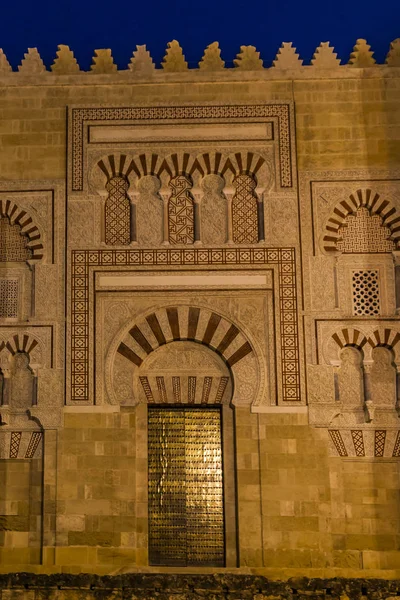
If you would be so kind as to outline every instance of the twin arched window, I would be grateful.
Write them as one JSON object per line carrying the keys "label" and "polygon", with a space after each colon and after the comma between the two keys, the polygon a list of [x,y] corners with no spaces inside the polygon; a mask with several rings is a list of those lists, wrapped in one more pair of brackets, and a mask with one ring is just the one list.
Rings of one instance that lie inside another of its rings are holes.
{"label": "twin arched window", "polygon": [[[168,200],[164,207],[164,240],[171,244],[178,244],[189,245],[200,240],[200,207],[192,193],[193,184],[190,176],[186,174],[180,174],[170,179],[169,186],[171,190]],[[228,219],[230,223],[228,240],[236,244],[254,244],[264,239],[263,204],[256,194],[256,181],[253,175],[247,173],[243,173],[236,176],[233,182],[234,193],[227,203],[228,213]],[[124,176],[118,175],[109,179],[106,185],[108,196],[105,202],[105,243],[111,245],[129,245],[132,241],[136,241],[136,214],[135,205],[128,195],[129,182]]]}

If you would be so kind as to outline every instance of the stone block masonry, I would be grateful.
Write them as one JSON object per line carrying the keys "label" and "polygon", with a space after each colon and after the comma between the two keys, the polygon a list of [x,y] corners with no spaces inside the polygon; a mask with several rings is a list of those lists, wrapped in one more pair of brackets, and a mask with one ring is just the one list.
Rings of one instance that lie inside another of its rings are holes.
{"label": "stone block masonry", "polygon": [[82,73],[70,48],[61,45],[49,72],[35,49],[29,49],[16,73],[0,51],[0,600],[184,599],[269,600],[291,599],[390,600],[400,596],[400,311],[400,41],[392,42],[385,65],[377,65],[366,40],[358,40],[346,65],[327,42],[321,44],[307,66],[291,43],[284,43],[268,69],[254,46],[242,46],[232,69],[226,69],[217,43],[208,46],[197,70],[189,67],[178,41],[170,42],[161,68],[157,68],[145,47],[137,47],[127,70],[119,70],[109,49],[96,50],[91,72]]}
{"label": "stone block masonry", "polygon": [[39,576],[23,573],[0,577],[0,600],[151,600],[198,600],[206,598],[213,600],[373,600],[393,600],[400,596],[400,580],[387,581],[337,578],[333,579],[310,579],[303,577],[291,578],[284,582],[269,580],[261,576],[222,574],[207,575],[185,574],[130,574],[115,576],[75,575],[77,576],[63,575]]}

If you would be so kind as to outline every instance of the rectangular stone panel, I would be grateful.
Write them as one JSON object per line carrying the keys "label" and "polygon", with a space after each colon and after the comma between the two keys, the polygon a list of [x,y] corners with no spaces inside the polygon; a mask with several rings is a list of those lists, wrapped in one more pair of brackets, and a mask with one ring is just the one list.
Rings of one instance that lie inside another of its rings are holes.
{"label": "rectangular stone panel", "polygon": [[220,141],[249,140],[272,140],[272,123],[239,123],[237,124],[186,124],[181,126],[176,124],[172,125],[120,125],[116,126],[104,125],[89,125],[89,143],[109,142],[155,142],[170,141],[175,142],[193,140]]}

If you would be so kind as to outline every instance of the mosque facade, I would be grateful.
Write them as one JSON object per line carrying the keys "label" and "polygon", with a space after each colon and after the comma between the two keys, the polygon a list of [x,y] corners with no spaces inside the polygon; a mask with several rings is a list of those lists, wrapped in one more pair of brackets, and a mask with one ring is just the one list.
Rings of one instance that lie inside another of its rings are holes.
{"label": "mosque facade", "polygon": [[[348,64],[342,64],[329,43],[322,43],[306,66],[291,44],[283,44],[271,68],[265,68],[255,47],[243,45],[232,69],[225,69],[217,42],[207,47],[198,69],[189,69],[178,41],[170,42],[160,70],[144,46],[138,46],[126,71],[116,69],[110,50],[97,50],[90,73],[82,72],[68,46],[61,46],[49,72],[35,49],[29,49],[16,73],[1,54],[0,60],[0,599],[92,598],[106,576],[113,598],[146,598],[169,577],[167,598],[201,597],[212,579],[214,598],[305,597],[304,578],[353,581],[354,590],[329,584],[307,591],[309,598],[393,598],[400,590],[386,583],[400,577],[400,320],[400,39],[392,42],[385,65],[376,65],[366,40],[358,40]],[[292,581],[291,587],[273,592],[263,587],[266,580]],[[381,596],[369,596],[362,581],[382,581]],[[111,578],[133,582],[127,595]],[[45,576],[52,576],[53,591],[45,590]],[[84,586],[86,596],[70,590]]]}

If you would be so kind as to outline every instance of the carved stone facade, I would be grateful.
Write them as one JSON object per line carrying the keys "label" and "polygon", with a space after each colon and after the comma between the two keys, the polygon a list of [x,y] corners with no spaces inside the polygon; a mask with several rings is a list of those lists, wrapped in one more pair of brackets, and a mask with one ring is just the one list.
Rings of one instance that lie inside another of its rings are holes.
{"label": "carved stone facade", "polygon": [[[160,74],[144,47],[137,48],[126,73],[117,73],[110,51],[97,51],[91,75],[82,75],[70,49],[61,47],[50,75],[36,52],[29,50],[18,74],[1,72],[2,84],[12,97],[22,80],[30,98],[43,104],[44,121],[56,132],[30,141],[44,149],[46,160],[39,163],[30,149],[27,165],[17,162],[25,153],[24,134],[14,142],[21,152],[9,161],[3,154],[0,190],[0,572],[19,571],[109,574],[179,568],[230,571],[283,578],[293,575],[400,577],[400,505],[398,496],[400,448],[400,194],[398,153],[400,112],[389,100],[399,84],[398,69],[375,66],[366,45],[358,41],[348,69],[341,68],[329,44],[319,46],[310,67],[304,67],[291,43],[281,47],[273,68],[267,71],[254,47],[242,47],[234,73],[224,70],[217,45],[208,46],[198,72],[190,73],[178,42],[170,43]],[[21,106],[21,131],[34,131],[35,115]],[[176,501],[173,523],[164,521],[164,503]],[[379,145],[371,137],[377,122],[393,123],[381,128]],[[218,489],[218,511],[213,522],[213,494],[211,480]],[[375,116],[367,127],[364,102],[374,106]],[[191,498],[187,490],[203,478],[204,487]],[[178,545],[197,550],[190,559],[179,554]],[[168,538],[166,554],[153,549]],[[209,448],[204,430],[215,432]],[[344,140],[358,140],[350,152]],[[6,115],[8,95],[0,99]],[[200,466],[214,460],[206,474]]]}

